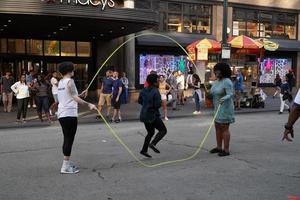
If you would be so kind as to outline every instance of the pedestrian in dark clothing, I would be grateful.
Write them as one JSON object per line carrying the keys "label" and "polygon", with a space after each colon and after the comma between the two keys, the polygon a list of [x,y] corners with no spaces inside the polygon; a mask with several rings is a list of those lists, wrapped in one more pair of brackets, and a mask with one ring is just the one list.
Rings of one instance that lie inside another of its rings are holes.
{"label": "pedestrian in dark clothing", "polygon": [[294,73],[292,69],[290,69],[288,74],[286,74],[286,79],[288,80],[286,80],[289,86],[290,93],[291,91],[292,93],[292,89],[294,85],[295,81],[295,77]]}
{"label": "pedestrian in dark clothing", "polygon": [[[147,157],[152,157],[148,153],[148,146],[156,153],[160,153],[156,146],[161,139],[167,134],[167,130],[161,118],[160,114],[159,109],[162,103],[161,96],[158,89],[158,75],[154,74],[150,74],[147,78],[147,82],[149,86],[141,91],[138,101],[142,106],[140,117],[140,121],[143,122],[148,133],[145,139],[143,147],[140,153]],[[155,128],[159,131],[154,138],[150,144],[150,142],[155,133]]]}
{"label": "pedestrian in dark clothing", "polygon": [[37,80],[37,81],[33,86],[32,90],[35,92],[36,96],[37,110],[38,116],[41,121],[43,121],[42,112],[44,109],[44,112],[47,117],[49,123],[52,123],[52,121],[50,117],[49,108],[49,95],[50,89],[51,87],[49,82],[44,79],[46,78],[42,75],[38,75]]}

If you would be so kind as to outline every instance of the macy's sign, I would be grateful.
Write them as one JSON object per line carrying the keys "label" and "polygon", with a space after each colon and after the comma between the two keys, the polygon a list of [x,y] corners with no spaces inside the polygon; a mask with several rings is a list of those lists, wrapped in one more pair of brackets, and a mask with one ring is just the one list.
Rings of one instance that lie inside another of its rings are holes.
{"label": "macy's sign", "polygon": [[[76,5],[89,6],[89,5],[94,6],[101,6],[104,11],[107,6],[111,8],[112,8],[116,5],[115,4],[114,0],[59,0],[59,1],[62,5],[63,3]],[[54,3],[57,1],[55,0],[47,0],[47,3]]]}

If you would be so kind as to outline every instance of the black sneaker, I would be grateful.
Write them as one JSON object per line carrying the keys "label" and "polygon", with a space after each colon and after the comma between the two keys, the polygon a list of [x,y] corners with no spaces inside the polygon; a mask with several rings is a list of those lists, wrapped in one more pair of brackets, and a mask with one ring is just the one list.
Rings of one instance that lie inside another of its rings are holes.
{"label": "black sneaker", "polygon": [[211,154],[220,153],[222,152],[222,150],[217,148],[215,148],[209,151]]}
{"label": "black sneaker", "polygon": [[154,146],[156,145],[150,144],[149,147],[150,148],[156,153],[160,153],[160,151]]}
{"label": "black sneaker", "polygon": [[120,123],[121,121],[122,120],[118,119],[113,122],[117,123]]}
{"label": "black sneaker", "polygon": [[277,114],[282,114],[284,112],[280,112]]}
{"label": "black sneaker", "polygon": [[221,151],[222,152],[218,153],[218,156],[221,157],[229,156],[231,154],[229,152]]}
{"label": "black sneaker", "polygon": [[151,158],[153,157],[146,152],[141,151],[140,154],[141,154],[146,157]]}

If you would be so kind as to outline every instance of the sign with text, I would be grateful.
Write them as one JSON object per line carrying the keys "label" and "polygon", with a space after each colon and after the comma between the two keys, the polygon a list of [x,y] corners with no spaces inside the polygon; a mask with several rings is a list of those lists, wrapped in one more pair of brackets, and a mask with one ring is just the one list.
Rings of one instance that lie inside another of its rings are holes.
{"label": "sign with text", "polygon": [[102,10],[105,10],[106,7],[114,8],[115,4],[114,0],[47,0],[47,3],[52,3],[59,2],[60,4],[75,5],[90,6],[99,7],[97,6],[101,7]]}
{"label": "sign with text", "polygon": [[230,59],[231,53],[231,48],[230,44],[222,44],[222,59]]}
{"label": "sign with text", "polygon": [[208,47],[205,45],[201,45],[197,46],[197,60],[208,60]]}

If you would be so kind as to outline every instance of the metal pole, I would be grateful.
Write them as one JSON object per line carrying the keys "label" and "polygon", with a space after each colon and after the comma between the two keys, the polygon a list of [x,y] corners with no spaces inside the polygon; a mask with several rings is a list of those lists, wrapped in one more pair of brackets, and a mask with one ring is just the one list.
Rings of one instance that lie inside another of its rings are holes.
{"label": "metal pole", "polygon": [[222,38],[222,42],[223,44],[227,44],[227,29],[228,13],[228,0],[223,0],[223,25]]}

